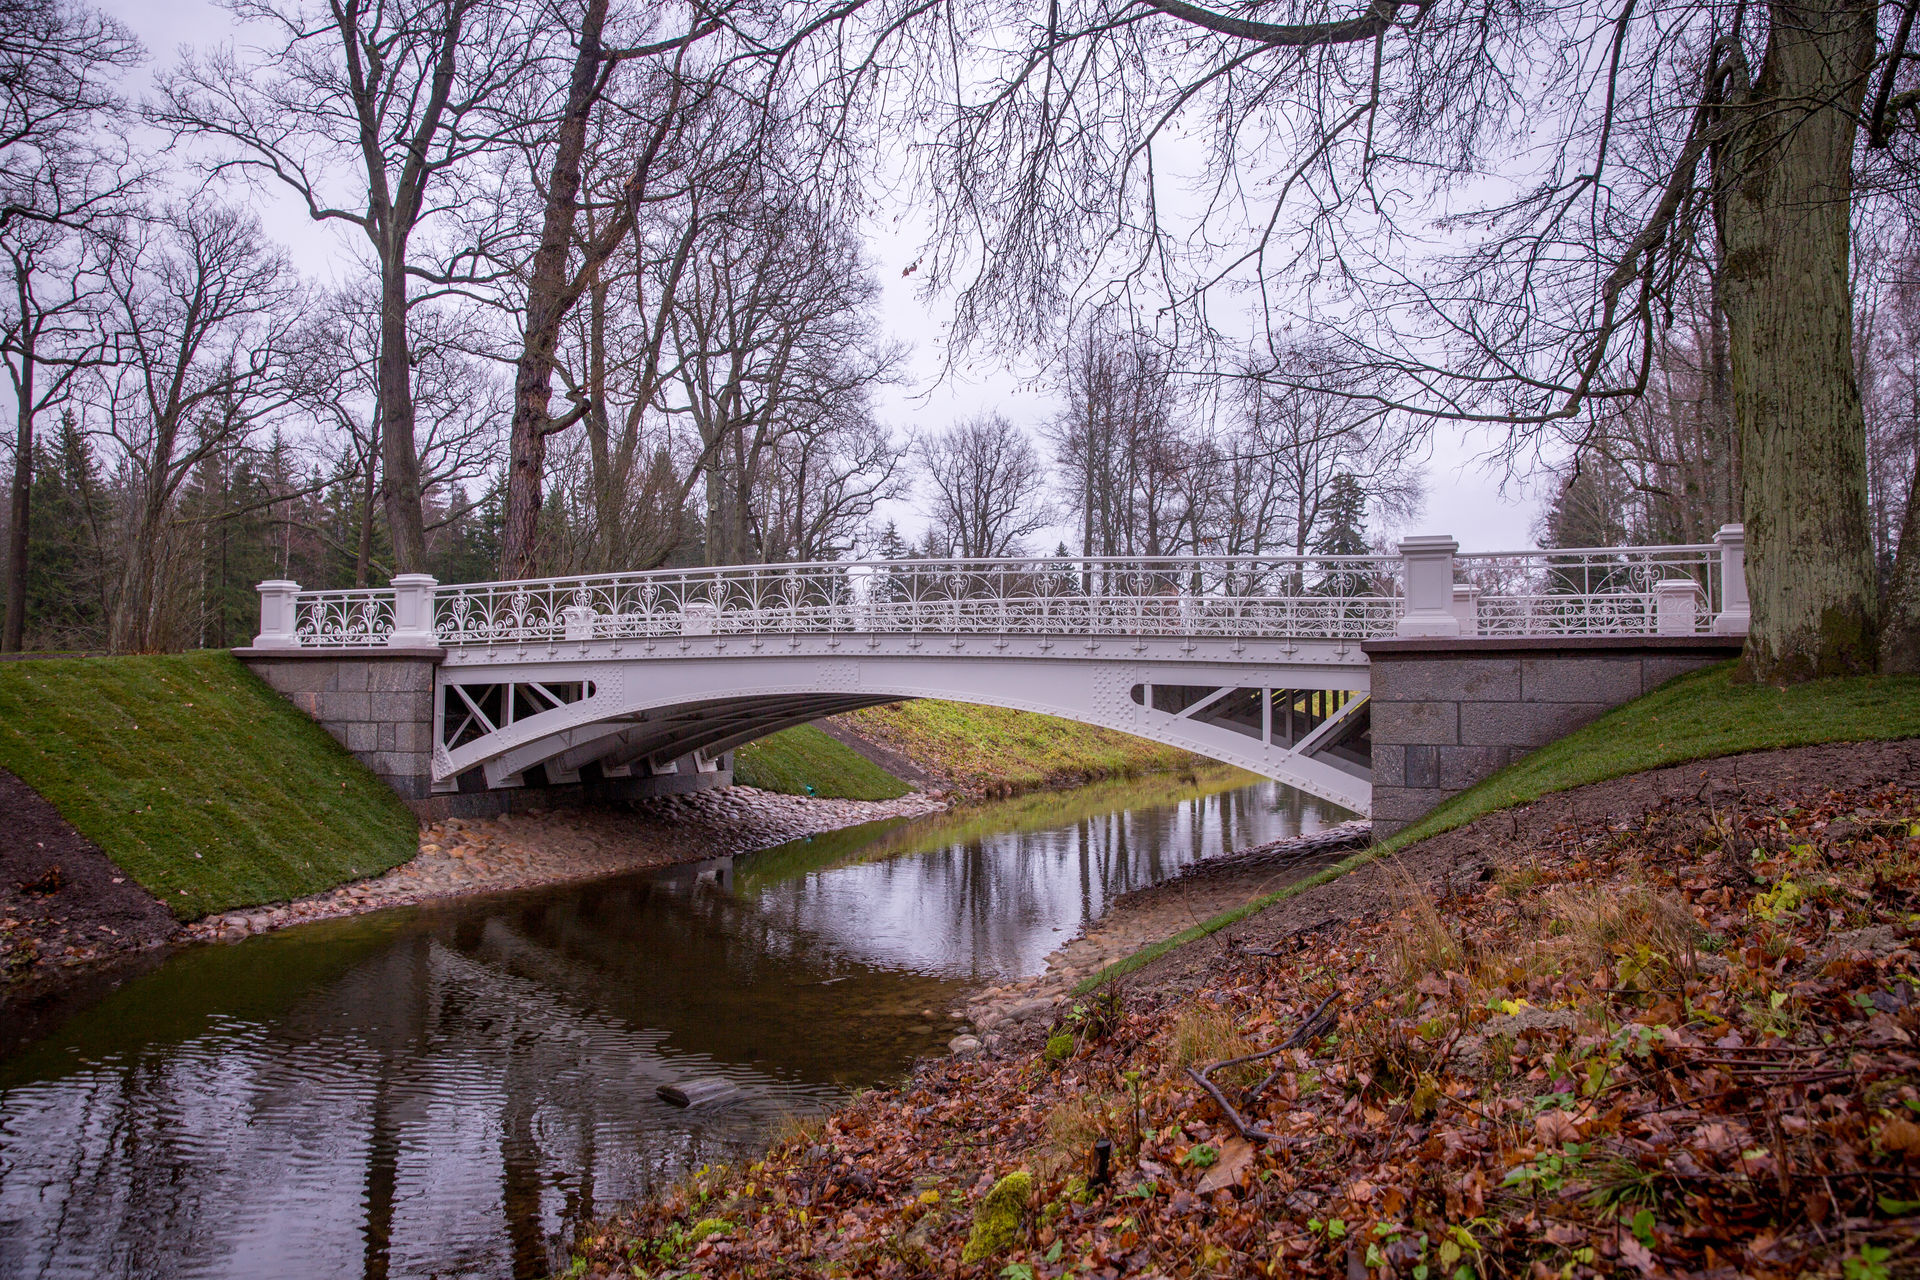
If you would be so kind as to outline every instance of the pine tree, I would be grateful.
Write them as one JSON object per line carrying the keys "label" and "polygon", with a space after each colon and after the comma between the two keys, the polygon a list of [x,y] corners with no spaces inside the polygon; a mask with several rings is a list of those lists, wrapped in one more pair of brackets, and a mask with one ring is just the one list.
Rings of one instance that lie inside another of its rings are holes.
{"label": "pine tree", "polygon": [[[1309,546],[1315,554],[1327,557],[1365,555],[1370,549],[1365,536],[1366,496],[1356,478],[1350,474],[1342,473],[1334,477],[1322,509],[1322,527]],[[1363,593],[1364,575],[1347,566],[1328,566],[1314,590],[1320,595],[1353,596]]]}

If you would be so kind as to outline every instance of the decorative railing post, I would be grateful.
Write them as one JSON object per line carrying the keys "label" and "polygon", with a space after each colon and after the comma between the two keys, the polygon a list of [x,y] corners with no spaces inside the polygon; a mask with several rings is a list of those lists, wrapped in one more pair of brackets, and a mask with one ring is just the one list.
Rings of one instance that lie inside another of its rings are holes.
{"label": "decorative railing post", "polygon": [[300,583],[288,580],[268,580],[258,584],[261,612],[260,631],[252,643],[256,649],[299,648],[297,606],[297,597],[301,589]]}
{"label": "decorative railing post", "polygon": [[387,643],[394,647],[421,648],[438,648],[439,642],[435,629],[435,595],[438,584],[436,579],[426,574],[401,574],[392,578],[390,584],[394,592],[393,628]]}
{"label": "decorative railing post", "polygon": [[1749,632],[1751,608],[1745,571],[1744,525],[1736,523],[1723,526],[1716,532],[1714,540],[1720,549],[1722,602],[1720,612],[1714,617],[1712,630],[1717,634],[1745,635]]}
{"label": "decorative railing post", "polygon": [[1404,637],[1426,636],[1447,637],[1461,635],[1462,627],[1454,611],[1454,555],[1458,548],[1458,542],[1448,535],[1428,535],[1405,538],[1398,545],[1403,561],[1405,609],[1397,625],[1397,633]]}
{"label": "decorative railing post", "polygon": [[1689,635],[1695,633],[1698,619],[1699,585],[1691,578],[1662,579],[1654,584],[1654,632],[1659,635]]}
{"label": "decorative railing post", "polygon": [[1452,589],[1452,610],[1459,623],[1461,635],[1477,635],[1479,631],[1479,600],[1483,592],[1481,587],[1468,584],[1455,584]]}

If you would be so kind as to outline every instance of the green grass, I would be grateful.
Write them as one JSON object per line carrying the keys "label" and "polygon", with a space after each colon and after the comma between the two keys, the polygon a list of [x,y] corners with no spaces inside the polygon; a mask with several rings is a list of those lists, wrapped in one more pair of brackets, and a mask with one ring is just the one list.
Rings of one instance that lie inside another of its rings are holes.
{"label": "green grass", "polygon": [[0,764],[34,788],[125,871],[184,919],[242,906],[295,898],[389,869],[417,852],[417,821],[402,802],[310,719],[222,651],[178,655],[18,661],[0,664]]}
{"label": "green grass", "polygon": [[967,790],[1008,793],[1200,767],[1213,763],[1186,752],[1122,733],[1036,713],[926,698],[848,713],[842,718],[862,733],[901,752],[917,764]]}
{"label": "green grass", "polygon": [[1394,851],[1472,822],[1490,812],[1531,802],[1546,794],[1671,765],[1748,752],[1835,742],[1888,740],[1920,736],[1920,677],[1858,677],[1811,682],[1782,689],[1733,683],[1734,662],[1685,675],[1534,752],[1447,801],[1426,816],[1383,841],[1309,877],[1223,913],[1120,960],[1077,984],[1076,994],[1137,970],[1160,956]]}
{"label": "green grass", "polygon": [[735,754],[734,782],[785,794],[864,800],[886,800],[905,795],[911,787],[813,725],[803,725],[778,732],[739,749]]}

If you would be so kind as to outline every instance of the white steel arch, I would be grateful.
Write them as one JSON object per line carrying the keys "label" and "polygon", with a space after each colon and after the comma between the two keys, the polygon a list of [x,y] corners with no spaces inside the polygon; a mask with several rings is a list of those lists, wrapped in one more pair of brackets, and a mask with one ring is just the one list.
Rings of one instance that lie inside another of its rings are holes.
{"label": "white steel arch", "polygon": [[424,575],[401,575],[386,589],[304,593],[296,582],[262,583],[262,628],[254,649],[384,650],[443,655],[436,678],[432,776],[438,790],[477,770],[488,786],[512,786],[536,766],[552,781],[572,781],[587,767],[609,776],[691,753],[715,754],[792,723],[900,698],[931,697],[1040,711],[1136,734],[1252,769],[1361,812],[1369,808],[1368,673],[1361,641],[1390,636],[1561,636],[1744,633],[1747,615],[1742,530],[1728,525],[1711,545],[1538,550],[1461,556],[1450,537],[1406,538],[1395,555],[1336,557],[1086,557],[844,562],[657,571],[442,587]]}

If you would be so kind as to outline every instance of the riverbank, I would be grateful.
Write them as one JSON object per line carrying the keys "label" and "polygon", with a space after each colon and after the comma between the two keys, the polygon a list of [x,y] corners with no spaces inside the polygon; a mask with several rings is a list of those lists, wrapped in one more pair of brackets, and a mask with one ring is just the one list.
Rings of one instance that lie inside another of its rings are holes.
{"label": "riverbank", "polygon": [[899,761],[942,787],[972,798],[1004,798],[1035,790],[1060,789],[1106,780],[1160,773],[1184,774],[1216,765],[1212,760],[1120,732],[1032,712],[921,698],[847,713],[823,721],[829,732],[883,767]]}
{"label": "riverbank", "polygon": [[671,1195],[606,1224],[580,1243],[587,1274],[1064,1276],[1385,1275],[1894,1276],[1920,1262],[1919,1002],[1920,741],[1791,749],[1680,766],[1567,791],[1463,825],[1148,964],[1117,986],[1026,1020],[978,1055],[927,1062],[898,1090],[868,1094],[746,1168],[709,1170]]}
{"label": "riverbank", "polygon": [[287,901],[222,912],[182,925],[31,791],[0,792],[7,820],[0,849],[33,844],[35,857],[57,859],[58,878],[0,883],[0,994],[8,983],[27,986],[63,970],[150,948],[192,941],[231,941],[296,924],[450,897],[564,883],[771,847],[797,838],[853,825],[938,811],[949,803],[943,793],[916,793],[882,802],[806,798],[736,787],[635,802],[623,810],[561,810],[477,820],[450,819],[421,830],[417,856],[387,871]]}
{"label": "riverbank", "polygon": [[817,834],[877,821],[921,816],[947,807],[944,795],[916,793],[886,801],[806,798],[738,786],[636,802],[626,811],[569,809],[474,820],[449,819],[423,829],[419,856],[382,875],[284,905],[216,916],[185,927],[182,939],[233,941],[278,927],[444,898],[556,885],[675,864],[747,853]]}
{"label": "riverbank", "polygon": [[1283,839],[1207,859],[1166,880],[1123,895],[1085,930],[1047,957],[1045,971],[1020,981],[983,987],[956,1015],[964,1018],[970,1032],[950,1046],[957,1053],[995,1052],[1009,1036],[1018,1036],[1030,1023],[1051,1024],[1061,1003],[1083,980],[1150,944],[1327,866],[1369,841],[1370,823],[1362,819],[1334,825],[1316,833]]}

